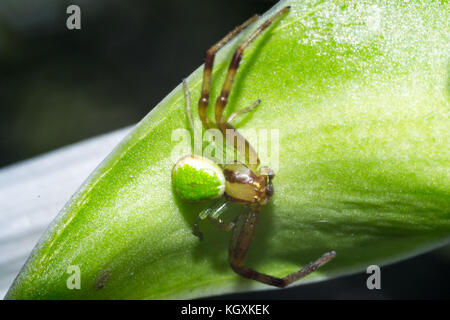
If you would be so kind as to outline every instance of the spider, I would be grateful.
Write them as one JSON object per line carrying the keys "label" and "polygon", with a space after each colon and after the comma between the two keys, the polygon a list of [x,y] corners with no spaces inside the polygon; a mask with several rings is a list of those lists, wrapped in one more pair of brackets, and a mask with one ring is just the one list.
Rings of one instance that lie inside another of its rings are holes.
{"label": "spider", "polygon": [[[174,165],[172,172],[172,182],[175,190],[182,199],[189,201],[199,201],[207,199],[219,198],[224,195],[224,200],[201,212],[198,216],[193,227],[193,234],[202,240],[203,236],[199,229],[199,222],[207,218],[223,230],[232,232],[231,240],[229,248],[229,263],[233,271],[244,277],[277,287],[284,287],[306,276],[334,258],[335,251],[327,252],[321,257],[298,271],[281,278],[261,273],[245,266],[244,261],[254,234],[261,206],[266,204],[274,193],[273,181],[275,173],[268,167],[264,166],[260,167],[260,161],[256,152],[249,143],[229,122],[256,108],[260,103],[260,99],[249,107],[236,111],[227,118],[223,115],[236,73],[244,51],[255,38],[275,20],[289,11],[290,7],[285,7],[269,18],[256,29],[236,50],[231,61],[222,89],[215,106],[215,123],[207,116],[214,59],[217,51],[250,24],[258,18],[257,14],[237,27],[207,51],[204,66],[201,96],[198,103],[198,114],[205,129],[218,128],[223,136],[228,139],[227,130],[233,130],[233,146],[237,150],[234,140],[235,136],[245,147],[245,163],[236,161],[231,164],[225,164],[222,168],[209,159],[194,155],[185,156]],[[247,206],[249,210],[245,213],[239,214],[233,222],[224,222],[220,217],[230,202],[234,202]],[[186,111],[189,124],[193,127],[190,105],[190,95],[185,79],[183,84],[186,100]],[[250,156],[257,160],[254,168],[248,164]]]}

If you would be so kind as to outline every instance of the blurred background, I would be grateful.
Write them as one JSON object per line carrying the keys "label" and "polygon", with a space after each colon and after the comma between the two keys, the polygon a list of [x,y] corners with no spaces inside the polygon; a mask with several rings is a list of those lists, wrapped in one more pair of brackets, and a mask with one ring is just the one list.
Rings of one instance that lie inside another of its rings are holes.
{"label": "blurred background", "polygon": [[[137,0],[127,1],[107,0],[86,1],[42,0],[5,0],[0,2],[0,169],[11,164],[87,138],[131,125],[139,121],[185,77],[202,64],[206,50],[229,31],[255,13],[264,13],[277,1],[251,0],[190,0],[152,1]],[[339,299],[353,298],[370,299],[423,299],[450,298],[450,249],[446,247],[393,265],[382,267],[382,289],[369,291],[366,286],[367,274],[363,273],[333,280],[284,290],[228,295],[221,298],[280,299],[312,298]],[[66,9],[71,3],[81,7],[81,30],[67,30],[66,25]]]}

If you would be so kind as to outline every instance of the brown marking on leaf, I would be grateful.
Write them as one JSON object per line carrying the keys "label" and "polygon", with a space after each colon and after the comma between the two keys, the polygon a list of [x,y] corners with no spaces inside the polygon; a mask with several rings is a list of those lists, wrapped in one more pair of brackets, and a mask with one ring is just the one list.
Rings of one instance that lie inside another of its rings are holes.
{"label": "brown marking on leaf", "polygon": [[98,290],[103,289],[107,281],[111,275],[111,271],[107,269],[100,271],[94,286],[95,290]]}

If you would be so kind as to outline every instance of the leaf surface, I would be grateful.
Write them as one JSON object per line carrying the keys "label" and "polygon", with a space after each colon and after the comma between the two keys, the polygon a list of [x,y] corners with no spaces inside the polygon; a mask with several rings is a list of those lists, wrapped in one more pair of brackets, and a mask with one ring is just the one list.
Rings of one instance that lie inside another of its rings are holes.
{"label": "leaf surface", "polygon": [[[449,116],[449,10],[447,1],[337,1],[282,1],[218,54],[214,71],[212,97],[217,97],[233,50],[267,16],[289,4],[292,10],[257,38],[245,53],[229,101],[228,114],[261,98],[262,104],[235,125],[240,130],[278,130],[279,157],[261,157],[263,164],[276,168],[275,194],[270,203],[262,209],[258,227],[245,264],[258,270],[280,277],[292,272],[330,250],[338,252],[334,260],[299,283],[329,278],[365,269],[368,265],[389,263],[447,243],[450,237]],[[199,297],[269,287],[241,278],[232,272],[227,261],[229,235],[205,223],[201,225],[205,238],[201,243],[190,231],[197,214],[212,203],[186,204],[174,195],[170,180],[174,150],[179,143],[171,138],[174,130],[187,127],[184,96],[180,85],[149,113],[95,171],[65,207],[38,244],[7,295],[9,299],[144,299]],[[68,266],[79,266],[81,273],[81,290],[68,290]],[[199,98],[202,71],[201,67],[188,78],[193,103]],[[234,206],[224,219],[231,219],[244,208]],[[256,145],[258,141],[249,135],[249,140]]]}

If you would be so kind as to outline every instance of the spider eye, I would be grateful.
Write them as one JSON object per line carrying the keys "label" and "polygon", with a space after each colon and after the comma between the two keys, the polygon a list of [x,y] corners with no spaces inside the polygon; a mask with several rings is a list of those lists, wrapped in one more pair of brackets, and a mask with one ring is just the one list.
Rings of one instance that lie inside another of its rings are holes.
{"label": "spider eye", "polygon": [[269,180],[269,182],[273,180],[275,176],[275,174],[273,170],[266,166],[262,166],[260,170],[260,174],[263,175],[267,176]]}
{"label": "spider eye", "polygon": [[270,197],[274,194],[274,189],[273,185],[270,180],[270,179],[269,177],[269,182],[266,188],[266,194],[269,198]]}

